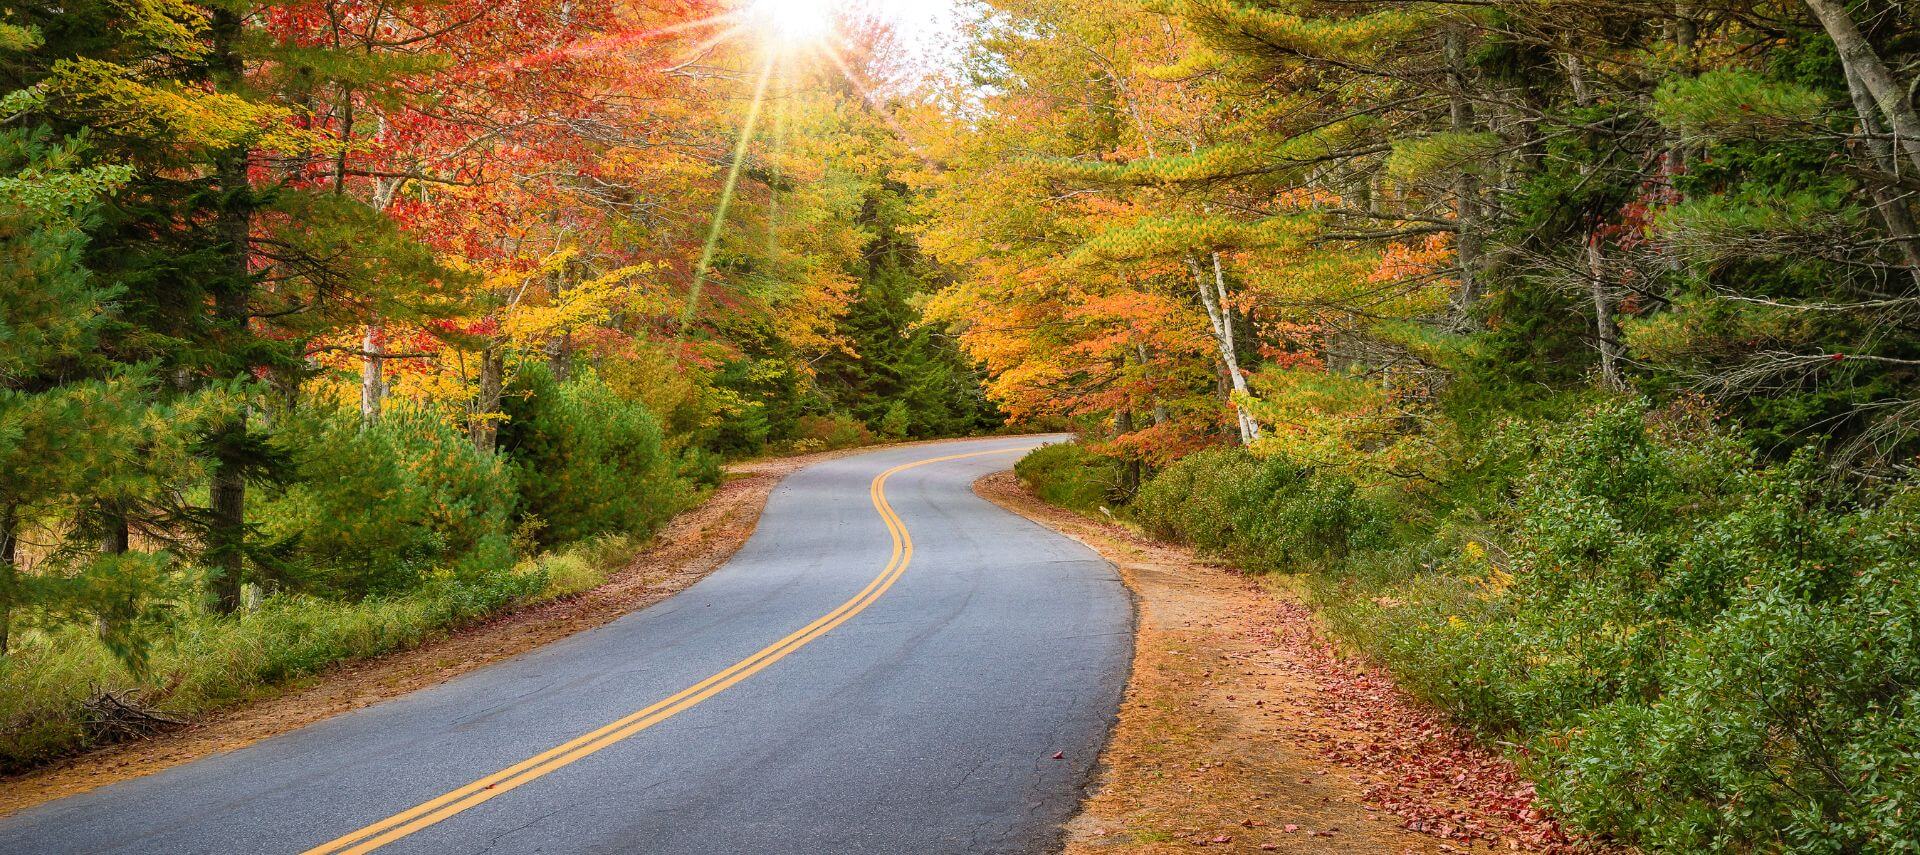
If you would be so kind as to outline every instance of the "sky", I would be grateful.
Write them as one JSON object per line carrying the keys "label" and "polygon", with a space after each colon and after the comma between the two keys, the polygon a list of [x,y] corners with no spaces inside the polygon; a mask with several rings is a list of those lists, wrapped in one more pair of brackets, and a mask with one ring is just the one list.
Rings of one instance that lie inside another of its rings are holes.
{"label": "sky", "polygon": [[[932,69],[949,68],[958,65],[960,54],[958,38],[962,19],[961,0],[813,0],[831,3],[862,13],[869,13],[892,24],[899,38],[900,45],[914,60]],[[781,3],[789,0],[760,0],[769,3]]]}
{"label": "sky", "polygon": [[931,53],[942,50],[941,45],[952,40],[957,34],[959,21],[957,8],[954,0],[865,0],[860,5],[873,11],[894,24],[904,45],[913,50]]}

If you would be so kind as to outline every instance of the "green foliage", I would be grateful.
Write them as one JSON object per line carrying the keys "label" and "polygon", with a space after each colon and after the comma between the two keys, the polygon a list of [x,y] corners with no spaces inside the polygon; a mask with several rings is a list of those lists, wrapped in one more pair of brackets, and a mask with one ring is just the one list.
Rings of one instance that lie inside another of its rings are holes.
{"label": "green foliage", "polygon": [[57,627],[0,660],[0,770],[17,770],[121,736],[92,729],[84,704],[97,691],[131,692],[130,699],[176,714],[194,714],[246,699],[287,680],[316,673],[334,662],[367,657],[414,645],[450,627],[482,617],[508,605],[538,597],[549,585],[544,573],[518,571],[506,565],[457,575],[436,574],[420,587],[402,594],[351,603],[293,594],[274,596],[236,618],[197,612],[177,620],[141,670],[132,670],[87,630],[78,626]]}
{"label": "green foliage", "polygon": [[909,434],[911,417],[907,405],[902,401],[895,401],[887,410],[877,426],[879,434],[886,438],[896,440],[903,439]]}
{"label": "green foliage", "polygon": [[[1910,852],[1920,820],[1907,812],[1920,768],[1920,603],[1911,572],[1920,562],[1920,493],[1907,486],[1877,498],[1837,487],[1805,452],[1784,464],[1761,465],[1739,436],[1693,404],[1649,410],[1643,402],[1611,399],[1566,420],[1509,423],[1483,433],[1479,450],[1458,459],[1439,492],[1386,499],[1292,461],[1221,449],[1191,453],[1150,478],[1122,512],[1158,536],[1180,540],[1254,570],[1311,571],[1312,589],[1334,631],[1391,670],[1399,684],[1489,736],[1526,744],[1546,802],[1575,824],[1662,852]],[[1049,502],[1084,509],[1110,500],[1115,463],[1068,444],[1039,449],[1015,468]]]}
{"label": "green foliage", "polygon": [[979,372],[940,328],[921,319],[919,305],[936,282],[937,271],[921,255],[908,232],[913,225],[906,207],[911,197],[893,180],[882,180],[871,186],[856,222],[874,233],[853,273],[860,281],[859,291],[837,323],[838,331],[850,341],[852,353],[832,351],[816,365],[815,386],[833,408],[847,413],[890,440],[961,435],[999,426],[1001,419],[982,393]]}
{"label": "green foliage", "polygon": [[293,481],[271,492],[256,508],[265,538],[279,545],[273,569],[284,584],[295,590],[349,597],[393,593],[413,588],[439,567],[496,566],[506,560],[515,491],[515,475],[503,460],[476,451],[467,437],[433,412],[394,408],[375,425],[363,425],[356,411],[314,411],[295,413],[274,439],[300,460]]}
{"label": "green foliage", "polygon": [[837,413],[832,413],[825,415],[809,415],[800,417],[795,424],[791,446],[794,451],[813,451],[851,448],[872,444],[877,441],[877,437],[864,423],[848,415]]}
{"label": "green foliage", "polygon": [[1174,217],[1151,217],[1122,223],[1101,232],[1071,254],[1069,262],[1080,265],[1148,258],[1177,258],[1219,250],[1255,247],[1274,248],[1294,248],[1304,245],[1303,240],[1311,230],[1315,219],[1309,215],[1273,217],[1250,224],[1240,220],[1221,217],[1191,215]]}
{"label": "green foliage", "polygon": [[1811,88],[1740,69],[1715,69],[1693,77],[1678,77],[1664,81],[1654,94],[1652,113],[1663,125],[1700,139],[1717,139],[1745,135],[1772,136],[1812,130],[1822,122],[1833,102],[1829,95]]}
{"label": "green foliage", "polygon": [[557,552],[544,553],[521,564],[520,572],[538,574],[545,582],[543,597],[571,596],[597,587],[611,573],[630,563],[646,541],[642,539],[622,534],[605,534],[575,543]]}
{"label": "green foliage", "polygon": [[1017,476],[1026,483],[1045,501],[1081,512],[1093,512],[1101,508],[1119,505],[1124,483],[1122,461],[1092,453],[1079,443],[1061,443],[1043,446],[1029,453],[1016,462],[1014,469]]}
{"label": "green foliage", "polygon": [[539,542],[551,546],[607,533],[646,535],[689,502],[692,490],[674,475],[658,423],[642,405],[617,396],[593,374],[565,383],[556,382],[543,365],[526,365],[502,398],[507,419],[499,431],[499,446],[510,461],[519,490],[518,513],[540,521]]}
{"label": "green foliage", "polygon": [[1869,508],[1855,505],[1803,457],[1761,468],[1734,434],[1680,408],[1650,415],[1629,401],[1598,406],[1571,424],[1539,427],[1524,447],[1529,457],[1492,529],[1468,537],[1453,529],[1403,546],[1409,555],[1354,559],[1402,563],[1402,579],[1379,586],[1329,580],[1321,585],[1335,628],[1389,666],[1403,684],[1483,731],[1527,741],[1539,763],[1543,796],[1574,823],[1663,850],[1743,852],[1780,845],[1798,851],[1896,851],[1913,837],[1913,819],[1884,806],[1908,798],[1915,763],[1920,606],[1907,583],[1920,546],[1910,492]]}
{"label": "green foliage", "polygon": [[1462,171],[1475,172],[1483,170],[1489,165],[1491,156],[1498,151],[1503,142],[1495,134],[1482,132],[1466,133],[1444,132],[1417,138],[1397,140],[1385,163],[1387,176],[1401,182],[1416,182],[1438,175],[1455,175]]}
{"label": "green foliage", "polygon": [[1386,517],[1378,505],[1362,497],[1351,480],[1303,466],[1281,457],[1257,459],[1241,450],[1202,451],[1178,460],[1146,482],[1128,509],[1133,518],[1158,535],[1185,542],[1204,550],[1233,557],[1251,569],[1293,572],[1334,565],[1356,550],[1370,548],[1386,536]]}
{"label": "green foliage", "polygon": [[1242,450],[1214,449],[1197,452],[1174,462],[1146,482],[1129,505],[1130,516],[1159,537],[1185,542],[1213,554],[1229,553],[1242,539],[1241,522],[1252,515],[1250,507],[1260,503],[1246,490],[1260,474],[1260,462]]}
{"label": "green foliage", "polygon": [[724,462],[719,454],[704,447],[690,446],[681,451],[676,469],[677,476],[688,484],[703,488],[718,486],[725,478]]}

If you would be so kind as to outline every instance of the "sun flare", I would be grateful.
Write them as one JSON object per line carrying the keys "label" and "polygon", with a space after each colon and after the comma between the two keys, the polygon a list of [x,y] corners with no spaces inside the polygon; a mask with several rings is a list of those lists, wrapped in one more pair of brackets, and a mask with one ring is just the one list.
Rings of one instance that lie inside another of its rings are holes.
{"label": "sun flare", "polygon": [[821,44],[832,34],[838,5],[834,0],[755,0],[748,8],[749,17],[771,44],[789,48]]}

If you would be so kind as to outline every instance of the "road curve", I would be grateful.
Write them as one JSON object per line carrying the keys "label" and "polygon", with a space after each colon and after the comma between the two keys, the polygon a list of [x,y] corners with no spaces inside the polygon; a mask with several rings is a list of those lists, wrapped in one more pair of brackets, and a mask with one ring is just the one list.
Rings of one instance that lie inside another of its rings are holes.
{"label": "road curve", "polygon": [[1112,568],[1088,549],[975,497],[969,486],[1042,440],[1006,438],[893,448],[816,464],[789,477],[773,492],[753,536],[725,567],[675,597],[612,623],[422,691],[231,752],[0,818],[0,853],[599,852],[698,853],[1032,853],[1055,848],[1119,703],[1130,655],[1131,608]]}

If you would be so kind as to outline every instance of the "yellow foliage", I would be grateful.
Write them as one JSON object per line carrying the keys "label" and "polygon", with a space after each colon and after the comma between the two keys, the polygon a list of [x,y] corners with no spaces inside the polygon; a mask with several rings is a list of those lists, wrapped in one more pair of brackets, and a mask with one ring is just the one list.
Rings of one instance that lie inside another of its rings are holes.
{"label": "yellow foliage", "polygon": [[285,154],[332,151],[334,144],[315,132],[293,128],[287,120],[293,115],[287,109],[250,102],[237,96],[177,86],[159,86],[142,83],[129,68],[85,57],[55,62],[50,76],[41,84],[49,106],[85,123],[113,127],[117,134],[167,141],[186,151],[214,151],[244,146]]}

